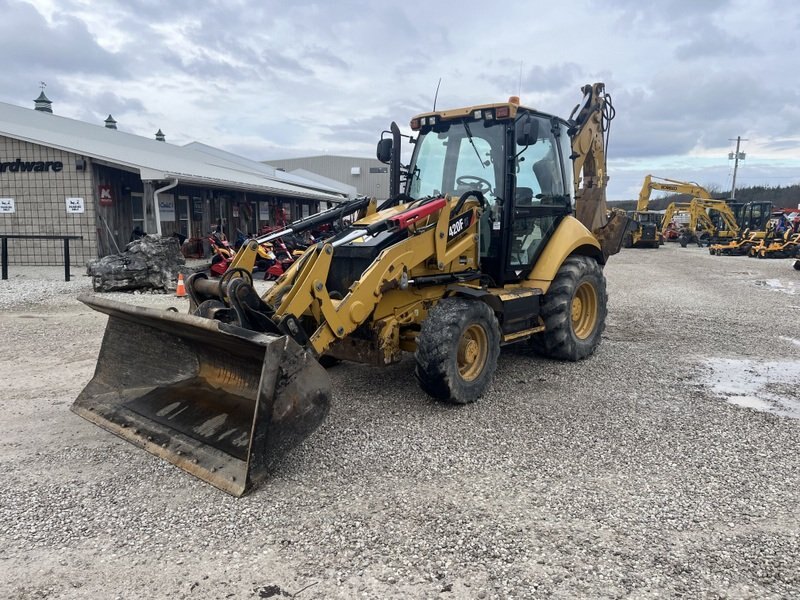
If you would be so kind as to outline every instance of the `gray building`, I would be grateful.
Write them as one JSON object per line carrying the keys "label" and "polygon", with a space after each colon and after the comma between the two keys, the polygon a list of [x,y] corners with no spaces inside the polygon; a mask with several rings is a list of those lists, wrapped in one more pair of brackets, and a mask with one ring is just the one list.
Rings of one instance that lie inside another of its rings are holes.
{"label": "gray building", "polygon": [[263,161],[268,165],[285,171],[291,174],[302,174],[308,178],[311,172],[327,179],[342,183],[355,189],[358,196],[376,197],[379,201],[387,199],[389,194],[389,166],[373,158],[352,157],[333,155],[321,155],[308,157]]}
{"label": "gray building", "polygon": [[[36,101],[36,111],[0,102],[0,236],[67,235],[83,237],[71,244],[71,264],[82,265],[89,259],[117,252],[141,232],[182,235],[192,243],[193,253],[204,254],[203,242],[212,228],[220,228],[232,241],[240,232],[250,235],[314,213],[346,199],[350,191],[282,172],[263,164],[197,142],[182,147],[166,143],[160,129],[154,140],[116,130],[116,122],[109,114],[104,127],[54,115],[48,99],[42,94]],[[62,253],[60,240],[8,239],[10,264],[60,264]]]}

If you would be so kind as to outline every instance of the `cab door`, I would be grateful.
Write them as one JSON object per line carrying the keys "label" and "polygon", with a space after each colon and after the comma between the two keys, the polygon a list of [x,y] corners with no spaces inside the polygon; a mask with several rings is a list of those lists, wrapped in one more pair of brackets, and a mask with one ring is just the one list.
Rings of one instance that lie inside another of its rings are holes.
{"label": "cab door", "polygon": [[530,118],[538,120],[536,142],[522,147],[517,143],[513,168],[515,172],[513,192],[511,199],[513,207],[505,280],[519,281],[527,276],[561,219],[573,211],[563,168],[561,137],[568,139],[564,125],[558,120],[532,115],[521,115],[517,120]]}

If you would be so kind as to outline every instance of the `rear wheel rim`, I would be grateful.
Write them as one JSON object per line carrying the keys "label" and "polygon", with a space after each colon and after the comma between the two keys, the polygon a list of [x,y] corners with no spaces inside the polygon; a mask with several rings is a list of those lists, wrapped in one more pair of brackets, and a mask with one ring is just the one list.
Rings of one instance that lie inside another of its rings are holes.
{"label": "rear wheel rim", "polygon": [[464,332],[459,343],[457,357],[459,374],[465,381],[472,381],[478,378],[485,367],[488,355],[488,336],[485,329],[480,324],[471,324]]}
{"label": "rear wheel rim", "polygon": [[597,293],[593,285],[588,282],[584,282],[577,289],[572,301],[571,312],[573,331],[578,339],[584,340],[588,338],[593,332],[597,324],[598,316],[598,306]]}

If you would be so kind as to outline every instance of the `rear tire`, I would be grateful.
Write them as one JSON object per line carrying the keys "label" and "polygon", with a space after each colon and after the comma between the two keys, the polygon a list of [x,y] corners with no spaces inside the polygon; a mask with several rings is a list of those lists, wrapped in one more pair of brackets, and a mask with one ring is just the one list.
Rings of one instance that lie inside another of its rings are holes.
{"label": "rear tire", "polygon": [[543,300],[540,314],[544,321],[545,331],[532,337],[530,344],[538,354],[556,359],[574,361],[583,359],[593,354],[599,343],[604,329],[607,312],[607,297],[605,280],[601,267],[594,259],[583,256],[570,256],[564,261]]}
{"label": "rear tire", "polygon": [[469,300],[462,298],[445,298],[432,308],[423,322],[417,342],[415,376],[421,388],[435,398],[457,404],[466,404],[476,401],[487,389],[495,372],[500,349],[500,328],[496,317],[490,306],[479,300]]}

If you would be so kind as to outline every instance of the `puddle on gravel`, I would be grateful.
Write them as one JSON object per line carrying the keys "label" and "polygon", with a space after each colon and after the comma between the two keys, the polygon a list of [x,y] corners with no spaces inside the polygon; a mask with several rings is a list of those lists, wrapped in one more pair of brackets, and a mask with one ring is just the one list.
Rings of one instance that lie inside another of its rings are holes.
{"label": "puddle on gravel", "polygon": [[768,279],[764,280],[755,280],[754,283],[757,287],[765,288],[773,291],[777,291],[792,295],[796,295],[796,287],[793,282],[790,281],[785,284],[779,279]]}
{"label": "puddle on gravel", "polygon": [[800,346],[800,339],[792,338],[784,336],[779,336],[779,339],[789,342],[797,346]]}
{"label": "puddle on gravel", "polygon": [[[708,359],[705,364],[705,383],[711,386],[712,391],[732,404],[787,417],[800,419],[800,360],[774,361],[757,361],[742,359]],[[793,343],[800,344],[797,339],[789,338],[781,338]]]}

